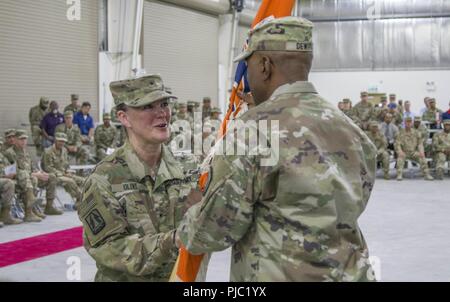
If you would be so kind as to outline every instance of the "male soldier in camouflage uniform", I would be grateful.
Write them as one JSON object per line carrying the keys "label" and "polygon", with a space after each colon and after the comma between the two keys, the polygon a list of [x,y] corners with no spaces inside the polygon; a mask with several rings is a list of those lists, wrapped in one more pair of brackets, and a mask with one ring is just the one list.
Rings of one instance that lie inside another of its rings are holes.
{"label": "male soldier in camouflage uniform", "polygon": [[40,124],[44,116],[48,113],[49,101],[48,97],[41,97],[38,105],[31,108],[29,112],[29,120],[31,128],[31,131],[33,142],[36,148],[36,153],[39,158],[41,156],[44,149],[42,145],[42,141]]}
{"label": "male soldier in camouflage uniform", "polygon": [[443,180],[443,175],[446,161],[450,161],[450,119],[445,119],[443,122],[444,127],[444,131],[439,133],[435,134],[433,138],[433,148],[435,153],[436,159],[436,175],[438,180]]}
{"label": "male soldier in camouflage uniform", "polygon": [[342,100],[343,107],[342,112],[348,117],[357,125],[361,128],[361,124],[358,118],[356,117],[351,108],[351,103],[350,99],[346,98]]}
{"label": "male soldier in camouflage uniform", "polygon": [[78,112],[80,110],[80,106],[78,102],[79,100],[79,95],[77,94],[71,94],[71,104],[67,105],[64,109],[64,112],[69,111],[70,111],[74,114]]}
{"label": "male soldier in camouflage uniform", "polygon": [[81,138],[81,134],[80,130],[77,125],[73,123],[73,111],[64,111],[64,124],[61,124],[56,127],[55,132],[56,133],[60,132],[66,134],[67,138],[67,143],[64,145],[68,152],[68,155],[75,157],[78,164],[87,164],[89,157],[89,152],[86,147],[82,145]]}
{"label": "male soldier in camouflage uniform", "polygon": [[433,98],[428,100],[429,108],[423,113],[422,118],[422,120],[430,123],[430,128],[433,129],[437,129],[439,120],[443,112],[440,109],[436,108],[436,100]]}
{"label": "male soldier in camouflage uniform", "polygon": [[0,226],[4,225],[18,224],[22,222],[21,220],[11,217],[11,206],[15,191],[15,186],[14,179],[16,176],[16,174],[5,174],[4,169],[10,164],[7,158],[0,152],[0,205],[1,209],[0,216]]}
{"label": "male soldier in camouflage uniform", "polygon": [[103,113],[103,124],[98,126],[95,130],[94,138],[96,153],[97,160],[101,161],[107,156],[107,152],[108,148],[115,149],[116,147],[115,142],[116,144],[117,131],[115,127],[111,123],[111,117],[110,113]]}
{"label": "male soldier in camouflage uniform", "polygon": [[15,137],[16,130],[14,129],[9,129],[4,132],[5,140],[5,141],[2,146],[0,151],[2,152],[0,153],[6,153],[4,152],[13,146],[14,146],[16,139],[16,135]]}
{"label": "male soldier in camouflage uniform", "polygon": [[117,147],[121,147],[125,142],[126,138],[126,134],[124,128],[120,123],[117,118],[116,113],[116,109],[114,106],[111,110],[111,121],[113,125],[114,126],[115,126],[118,132],[117,137]]}
{"label": "male soldier in camouflage uniform", "polygon": [[[223,250],[232,246],[231,281],[361,281],[373,278],[368,258],[368,248],[356,221],[367,204],[375,179],[376,159],[376,148],[364,132],[352,124],[331,104],[319,96],[311,83],[307,81],[312,62],[312,23],[302,18],[285,17],[257,25],[250,33],[248,48],[237,60],[246,59],[250,86],[257,106],[242,115],[242,122],[267,120],[268,124],[278,121],[280,130],[274,129],[272,134],[279,138],[279,149],[275,138],[269,141],[275,159],[271,166],[262,155],[214,155],[208,179],[202,202],[190,208],[178,230],[181,242],[191,253],[198,254]],[[228,136],[232,137],[236,132],[228,128]],[[221,146],[220,139],[215,146]]]}
{"label": "male soldier in camouflage uniform", "polygon": [[429,133],[428,130],[422,123],[422,118],[419,116],[415,116],[414,119],[414,129],[418,131],[421,135],[424,142],[424,144],[429,137]]}
{"label": "male soldier in camouflage uniform", "polygon": [[193,129],[194,123],[192,118],[187,111],[187,106],[186,102],[180,101],[182,102],[177,102],[178,106],[178,111],[171,124],[171,132],[170,145],[172,150],[176,150],[189,149],[186,147],[191,146],[191,141],[193,133]]}
{"label": "male soldier in camouflage uniform", "polygon": [[82,201],[78,208],[78,213],[84,228],[84,245],[88,252],[96,261],[98,270],[95,281],[168,281],[172,269],[177,257],[178,251],[175,242],[176,228],[190,202],[197,199],[196,195],[202,195],[197,190],[191,191],[196,186],[198,175],[194,158],[189,155],[175,156],[164,143],[169,137],[170,109],[168,105],[169,100],[174,97],[164,91],[162,79],[156,75],[147,75],[139,78],[115,82],[110,84],[119,119],[126,128],[128,139],[124,146],[105,158],[96,168],[85,182]]}
{"label": "male soldier in camouflage uniform", "polygon": [[194,115],[196,103],[197,102],[189,100],[187,103],[187,111],[189,115],[192,119],[194,119]]}
{"label": "male soldier in camouflage uniform", "polygon": [[21,196],[25,206],[25,216],[24,221],[29,222],[39,222],[46,217],[34,208],[35,199],[36,199],[34,191],[38,187],[42,187],[46,189],[46,196],[47,202],[44,213],[48,215],[56,215],[60,213],[53,205],[55,197],[57,179],[55,175],[39,171],[35,171],[32,166],[31,157],[26,149],[27,139],[28,137],[23,130],[16,130],[16,144],[7,150],[4,155],[8,159],[10,163],[15,163],[17,168],[17,173],[16,177],[18,190]]}
{"label": "male soldier in camouflage uniform", "polygon": [[398,108],[397,104],[393,103],[395,104],[389,104],[388,106],[389,110],[388,113],[392,115],[392,120],[394,124],[398,127],[402,127],[401,126],[403,123],[403,115],[399,112],[397,108]]}
{"label": "male soldier in camouflage uniform", "polygon": [[363,130],[367,130],[368,128],[369,123],[371,120],[375,115],[375,111],[373,106],[368,100],[368,93],[366,92],[361,92],[361,101],[354,106],[353,109],[353,113],[361,123],[361,127]]}
{"label": "male soldier in camouflage uniform", "polygon": [[[44,154],[42,158],[42,167],[45,172],[54,174],[56,176],[58,184],[59,185],[63,186],[66,191],[75,201],[75,203],[81,201],[81,187],[84,181],[83,177],[76,176],[73,174],[68,172],[69,167],[69,163],[66,148],[64,148],[64,145],[67,141],[67,135],[62,132],[55,132],[55,142],[53,146],[45,150]],[[58,213],[63,214],[59,210]]]}
{"label": "male soldier in camouflage uniform", "polygon": [[202,120],[204,120],[208,117],[210,117],[211,111],[211,98],[209,97],[205,97],[203,98],[202,113]]}
{"label": "male soldier in camouflage uniform", "polygon": [[377,149],[377,160],[382,162],[383,169],[384,175],[384,179],[388,180],[390,179],[389,170],[389,154],[387,149],[388,145],[387,141],[385,137],[379,130],[379,125],[377,121],[372,121],[369,125],[369,130],[367,133],[368,136],[372,141],[375,145]]}
{"label": "male soldier in camouflage uniform", "polygon": [[400,130],[396,138],[395,144],[395,150],[397,154],[397,180],[403,180],[403,171],[405,160],[412,160],[418,162],[419,164],[425,179],[428,180],[433,180],[433,177],[430,175],[425,156],[422,135],[416,130],[412,126],[413,120],[410,116],[405,119],[405,128]]}

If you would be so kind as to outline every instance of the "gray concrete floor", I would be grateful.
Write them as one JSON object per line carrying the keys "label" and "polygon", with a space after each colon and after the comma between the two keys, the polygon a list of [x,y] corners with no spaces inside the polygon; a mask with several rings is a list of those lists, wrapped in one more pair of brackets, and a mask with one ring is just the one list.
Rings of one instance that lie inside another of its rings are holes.
{"label": "gray concrete floor", "polygon": [[[388,181],[378,179],[367,208],[360,220],[360,225],[369,247],[371,256],[377,261],[381,281],[450,281],[450,242],[449,238],[450,226],[450,198],[447,192],[450,187],[450,180],[429,182],[416,178],[398,182],[394,180]],[[0,280],[17,281],[92,281],[96,272],[95,264],[82,247],[61,253],[6,267],[0,269]],[[32,223],[0,228],[0,243],[64,229],[80,225],[75,212],[66,212],[63,216],[49,217],[42,223]],[[207,276],[207,281],[227,281],[229,277],[229,268],[230,250],[212,255]],[[80,264],[79,275],[74,273],[78,263]]]}

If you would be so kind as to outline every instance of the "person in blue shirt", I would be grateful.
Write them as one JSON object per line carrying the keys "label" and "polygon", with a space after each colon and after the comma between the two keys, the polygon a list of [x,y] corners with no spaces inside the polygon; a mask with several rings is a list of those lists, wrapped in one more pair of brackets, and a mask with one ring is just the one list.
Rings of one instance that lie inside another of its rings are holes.
{"label": "person in blue shirt", "polygon": [[91,108],[91,104],[88,102],[83,102],[80,111],[77,112],[74,117],[73,123],[77,125],[79,127],[81,134],[81,140],[83,144],[89,144],[93,141],[94,129],[95,127],[93,118],[90,116],[89,112]]}
{"label": "person in blue shirt", "polygon": [[[443,113],[442,116],[442,120],[449,120],[450,118],[450,107],[449,110]],[[449,103],[449,108],[450,106],[450,101]]]}
{"label": "person in blue shirt", "polygon": [[45,115],[42,120],[40,126],[43,136],[43,147],[46,148],[52,145],[54,141],[54,135],[56,126],[60,124],[64,123],[64,117],[58,110],[59,106],[56,101],[52,101],[49,106],[51,111]]}

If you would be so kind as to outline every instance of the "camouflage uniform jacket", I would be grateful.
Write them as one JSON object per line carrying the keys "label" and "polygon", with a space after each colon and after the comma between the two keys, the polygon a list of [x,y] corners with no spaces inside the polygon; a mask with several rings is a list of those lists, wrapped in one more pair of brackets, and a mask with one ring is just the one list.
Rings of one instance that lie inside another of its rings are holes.
{"label": "camouflage uniform jacket", "polygon": [[427,141],[429,137],[429,133],[427,128],[423,125],[422,124],[417,128],[414,127],[415,131],[416,130],[421,134],[422,138],[424,141],[425,142]]}
{"label": "camouflage uniform jacket", "polygon": [[388,143],[384,135],[382,135],[379,131],[375,134],[374,135],[371,131],[367,131],[366,133],[371,140],[375,145],[377,149],[378,150],[382,150],[386,151],[387,149]]}
{"label": "camouflage uniform jacket", "polygon": [[77,125],[73,124],[71,128],[69,128],[64,124],[59,124],[55,129],[55,133],[58,132],[66,133],[68,142],[67,140],[66,146],[74,146],[79,147],[82,145],[81,138],[81,134],[80,130]]}
{"label": "camouflage uniform jacket", "polygon": [[447,132],[443,131],[439,133],[436,133],[433,137],[433,148],[435,152],[446,152],[444,151],[450,152],[450,133],[445,133]]}
{"label": "camouflage uniform jacket", "polygon": [[376,148],[365,133],[352,123],[331,104],[320,97],[310,82],[297,82],[279,87],[268,100],[247,112],[241,117],[243,121],[264,120],[279,122],[279,160],[273,167],[261,166],[262,156],[215,155],[210,168],[209,181],[202,202],[190,208],[179,228],[180,239],[186,248],[194,254],[224,250],[232,245],[231,281],[360,281],[372,278],[372,270],[368,260],[368,248],[356,221],[366,207],[374,183]]}
{"label": "camouflage uniform jacket", "polygon": [[117,133],[117,129],[112,125],[111,124],[108,128],[104,125],[99,125],[95,130],[94,136],[94,140],[97,148],[105,149],[110,148],[115,148],[116,146],[114,145],[116,138]]}
{"label": "camouflage uniform jacket", "polygon": [[72,105],[73,104],[71,104],[67,105],[64,109],[64,112],[68,111],[72,111],[75,114],[76,113],[80,110],[80,106],[77,107]]}
{"label": "camouflage uniform jacket", "polygon": [[9,163],[16,163],[17,169],[17,170],[21,170],[30,173],[34,172],[32,165],[31,157],[27,151],[19,148],[15,146],[12,146],[4,153],[5,157],[11,162]]}
{"label": "camouflage uniform jacket", "polygon": [[5,172],[4,169],[11,164],[7,158],[1,153],[0,154],[0,178],[1,178],[5,176]]}
{"label": "camouflage uniform jacket", "polygon": [[367,122],[374,118],[375,114],[375,111],[373,106],[370,102],[365,104],[361,102],[360,102],[354,106],[352,110],[353,111],[353,115],[357,117],[359,121],[363,122]]}
{"label": "camouflage uniform jacket", "polygon": [[192,188],[196,187],[198,178],[197,165],[193,156],[175,157],[166,146],[163,146],[162,158],[157,173],[153,173],[147,165],[140,160],[128,142],[126,144],[107,157],[97,166],[84,185],[82,201],[77,209],[84,228],[84,246],[97,263],[96,281],[168,281],[176,259],[178,251],[174,242],[174,233],[186,209],[186,197]]}
{"label": "camouflage uniform jacket", "polygon": [[64,147],[61,151],[58,151],[54,145],[51,147],[46,149],[42,157],[42,163],[41,161],[42,168],[45,172],[49,173],[53,173],[57,176],[63,176],[69,167],[69,163],[67,151]]}
{"label": "camouflage uniform jacket", "polygon": [[400,153],[400,151],[407,153],[424,152],[423,139],[421,133],[415,129],[411,128],[410,131],[406,131],[406,129],[401,129],[398,134],[396,138],[394,146],[397,153]]}
{"label": "camouflage uniform jacket", "polygon": [[425,121],[432,123],[436,123],[437,119],[436,120],[436,115],[439,114],[439,117],[443,115],[442,114],[443,112],[439,109],[436,108],[435,110],[429,109],[424,112],[422,116],[422,120]]}
{"label": "camouflage uniform jacket", "polygon": [[48,110],[44,110],[39,106],[41,105],[37,105],[33,107],[32,107],[29,112],[29,121],[31,126],[40,126],[40,124],[43,118],[49,111]]}

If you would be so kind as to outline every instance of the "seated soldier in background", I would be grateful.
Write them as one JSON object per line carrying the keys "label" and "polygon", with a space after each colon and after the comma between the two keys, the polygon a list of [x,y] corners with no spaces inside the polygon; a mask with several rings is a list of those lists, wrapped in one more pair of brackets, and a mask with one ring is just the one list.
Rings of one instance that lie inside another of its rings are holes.
{"label": "seated soldier in background", "polygon": [[74,200],[76,205],[81,199],[81,187],[84,181],[84,178],[75,175],[69,172],[69,164],[67,152],[64,146],[67,141],[67,137],[65,133],[61,132],[57,132],[55,135],[55,142],[53,146],[45,150],[41,164],[44,171],[55,175],[57,180],[57,184],[63,186],[66,191]]}
{"label": "seated soldier in background", "polygon": [[351,103],[350,99],[346,98],[342,100],[342,104],[343,108],[341,111],[348,117],[357,125],[361,128],[361,124],[359,120],[355,114],[354,113],[351,107]]}
{"label": "seated soldier in background", "polygon": [[15,145],[16,137],[15,135],[16,131],[15,129],[9,129],[5,131],[4,136],[5,136],[5,140],[2,147],[0,151],[3,153],[11,147]]}
{"label": "seated soldier in background", "polygon": [[71,94],[71,104],[67,105],[64,109],[64,112],[69,111],[70,111],[74,114],[78,112],[80,110],[80,106],[78,102],[79,100],[79,95],[77,94]]}
{"label": "seated soldier in background", "polygon": [[111,123],[111,117],[110,113],[103,113],[103,124],[98,126],[95,130],[94,139],[97,160],[100,161],[104,159],[108,155],[107,152],[108,149],[115,149],[116,147],[117,130]]}
{"label": "seated soldier in background", "polygon": [[208,117],[210,116],[211,112],[211,98],[209,97],[205,97],[203,98],[202,113],[202,120],[204,120]]}
{"label": "seated soldier in background", "polygon": [[401,126],[403,123],[403,119],[402,114],[398,111],[398,107],[397,104],[393,103],[392,103],[388,105],[389,110],[388,113],[391,114],[393,123],[398,127],[402,127]]}
{"label": "seated soldier in background", "polygon": [[42,143],[43,145],[42,136],[42,131],[40,127],[43,117],[48,113],[49,101],[48,97],[41,97],[38,105],[31,108],[29,112],[29,119],[31,131],[33,142],[36,148],[36,153],[39,158],[42,154],[44,149]]}
{"label": "seated soldier in background", "polygon": [[415,116],[414,119],[414,129],[416,129],[422,136],[422,140],[423,138],[424,142],[429,138],[429,134],[428,130],[422,123],[422,118],[419,116]]}
{"label": "seated soldier in background", "polygon": [[35,191],[38,187],[46,188],[46,199],[47,201],[44,213],[48,215],[58,215],[62,213],[54,207],[53,204],[55,198],[56,186],[56,177],[55,175],[33,169],[31,158],[26,148],[28,135],[22,130],[16,130],[16,140],[15,145],[10,148],[5,152],[5,156],[11,164],[15,163],[17,171],[16,176],[17,184],[16,186],[25,206],[25,216],[24,221],[29,222],[40,222],[45,216],[34,207],[36,199]]}
{"label": "seated soldier in background", "polygon": [[430,129],[438,129],[440,125],[440,121],[442,113],[443,113],[442,110],[438,109],[436,106],[436,101],[434,98],[430,98],[428,102],[429,108],[424,112],[422,116],[422,120],[427,122],[430,123]]}
{"label": "seated soldier in background", "polygon": [[443,175],[446,161],[450,161],[450,119],[443,120],[444,130],[445,131],[435,134],[433,138],[433,148],[435,153],[436,167],[436,175],[438,180],[443,180]]}
{"label": "seated soldier in background", "polygon": [[369,101],[369,97],[368,93],[364,91],[365,92],[361,92],[361,101],[354,106],[353,109],[353,113],[357,118],[360,122],[361,126],[361,129],[365,130],[369,129],[368,128],[369,123],[374,116],[375,116],[375,112],[374,107]]}
{"label": "seated soldier in background", "polygon": [[58,133],[58,132],[66,134],[67,138],[67,142],[64,147],[66,148],[69,156],[75,157],[78,164],[84,165],[88,164],[89,152],[86,147],[82,145],[81,140],[81,133],[77,125],[73,123],[73,111],[64,111],[64,124],[61,124],[56,127],[55,132]]}
{"label": "seated soldier in background", "polygon": [[377,121],[372,121],[369,125],[369,130],[370,131],[366,132],[369,137],[375,145],[377,149],[377,161],[381,161],[383,169],[384,175],[384,179],[388,180],[390,179],[389,170],[389,153],[387,148],[388,144],[386,139],[383,134],[380,133],[379,129],[379,125]]}
{"label": "seated soldier in background", "polygon": [[405,128],[400,130],[395,142],[395,150],[397,154],[397,180],[403,180],[403,170],[405,162],[407,159],[419,162],[422,173],[424,176],[425,180],[433,180],[433,177],[430,175],[425,155],[422,136],[419,132],[412,127],[413,121],[411,117],[405,118]]}
{"label": "seated soldier in background", "polygon": [[0,206],[1,210],[0,215],[0,226],[4,225],[9,225],[22,223],[22,221],[11,216],[11,207],[15,192],[15,184],[14,179],[16,175],[15,173],[11,174],[5,174],[5,168],[10,165],[8,159],[0,152]]}

